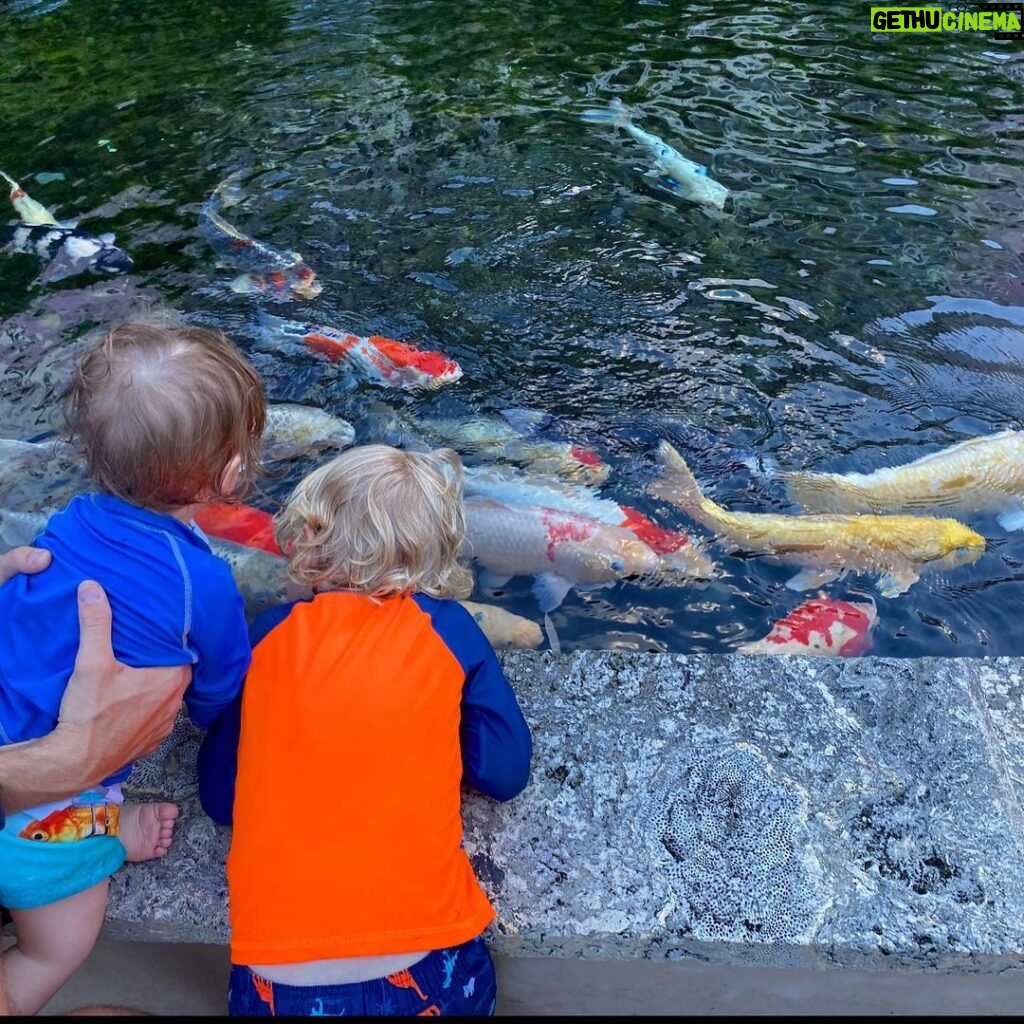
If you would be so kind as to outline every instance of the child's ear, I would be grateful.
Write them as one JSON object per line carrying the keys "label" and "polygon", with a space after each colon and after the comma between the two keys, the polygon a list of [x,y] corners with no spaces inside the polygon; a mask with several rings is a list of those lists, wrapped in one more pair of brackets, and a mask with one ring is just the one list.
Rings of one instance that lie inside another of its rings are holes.
{"label": "child's ear", "polygon": [[219,488],[222,494],[230,494],[234,492],[237,487],[241,475],[242,467],[242,460],[241,455],[236,454],[229,462],[222,473],[219,483]]}

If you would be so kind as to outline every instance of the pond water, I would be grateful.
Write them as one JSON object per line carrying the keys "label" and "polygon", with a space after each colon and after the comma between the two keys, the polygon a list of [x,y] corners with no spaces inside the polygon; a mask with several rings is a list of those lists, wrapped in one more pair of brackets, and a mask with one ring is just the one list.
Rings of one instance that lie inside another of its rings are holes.
{"label": "pond water", "polygon": [[[1024,426],[1024,241],[1024,43],[980,34],[872,35],[865,5],[825,3],[544,2],[293,0],[84,0],[20,2],[0,6],[0,165],[59,217],[114,236],[136,262],[129,276],[80,275],[44,285],[36,256],[3,253],[0,281],[0,433],[36,441],[52,435],[54,402],[79,345],[141,302],[159,302],[234,336],[264,375],[271,400],[311,403],[352,420],[359,440],[371,441],[380,403],[415,417],[468,417],[513,408],[549,413],[542,434],[596,447],[613,469],[601,492],[673,528],[708,533],[648,493],[658,438],[671,439],[714,500],[733,511],[794,511],[762,465],[849,472],[902,463],[970,437]],[[233,293],[196,225],[200,204],[234,171],[246,190],[229,219],[251,236],[304,255],[325,286],[315,300],[273,306],[276,315],[415,342],[457,358],[464,377],[438,392],[404,392],[351,384],[320,360],[285,358],[257,346],[258,298]],[[711,547],[723,575],[704,588],[624,583],[569,595],[552,616],[563,647],[722,653],[759,636],[806,597],[784,587],[793,570]],[[1024,655],[1024,536],[981,514],[969,522],[989,543],[975,564],[925,576],[899,598],[880,598],[871,576],[849,576],[827,588],[834,597],[874,596],[880,609],[872,653],[888,656]],[[732,193],[723,211],[693,204],[649,176],[650,155],[622,129],[581,121],[581,111],[621,99],[639,124],[699,162]],[[518,576],[486,598],[538,620],[530,577]],[[271,483],[257,501],[270,509],[310,463]]]}

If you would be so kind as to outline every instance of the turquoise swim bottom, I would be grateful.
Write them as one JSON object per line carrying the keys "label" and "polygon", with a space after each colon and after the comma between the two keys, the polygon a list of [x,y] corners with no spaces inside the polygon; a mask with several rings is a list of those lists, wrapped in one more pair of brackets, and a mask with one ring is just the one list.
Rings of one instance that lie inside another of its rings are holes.
{"label": "turquoise swim bottom", "polygon": [[8,816],[6,826],[0,833],[0,905],[9,909],[31,909],[58,901],[85,890],[109,877],[123,864],[127,852],[117,836],[98,834],[71,841],[45,841],[23,838],[19,835],[32,821],[31,814],[19,813]]}

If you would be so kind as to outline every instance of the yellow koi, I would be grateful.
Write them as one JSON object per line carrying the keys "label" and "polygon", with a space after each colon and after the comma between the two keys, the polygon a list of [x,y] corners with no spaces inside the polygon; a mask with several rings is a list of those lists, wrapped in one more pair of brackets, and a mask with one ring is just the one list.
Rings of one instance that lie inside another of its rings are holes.
{"label": "yellow koi", "polygon": [[658,451],[660,474],[650,490],[653,496],[674,504],[715,534],[717,540],[732,550],[766,556],[784,564],[796,564],[803,568],[785,584],[793,591],[820,587],[850,572],[877,575],[881,596],[893,597],[905,592],[925,570],[939,570],[975,562],[987,546],[984,538],[955,519],[906,515],[832,514],[792,515],[728,511],[704,496],[684,459],[668,442],[662,441]]}

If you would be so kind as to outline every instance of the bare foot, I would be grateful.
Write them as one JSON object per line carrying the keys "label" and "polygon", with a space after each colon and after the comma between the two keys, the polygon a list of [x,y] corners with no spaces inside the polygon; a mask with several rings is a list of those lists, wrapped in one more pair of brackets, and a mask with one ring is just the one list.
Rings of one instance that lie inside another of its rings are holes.
{"label": "bare foot", "polygon": [[134,862],[162,857],[169,849],[172,841],[174,824],[179,814],[178,805],[169,802],[152,803],[124,804],[120,810],[119,836],[127,852],[127,861]]}

